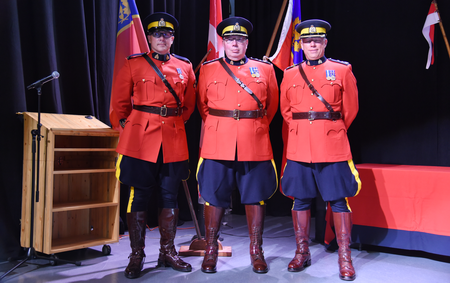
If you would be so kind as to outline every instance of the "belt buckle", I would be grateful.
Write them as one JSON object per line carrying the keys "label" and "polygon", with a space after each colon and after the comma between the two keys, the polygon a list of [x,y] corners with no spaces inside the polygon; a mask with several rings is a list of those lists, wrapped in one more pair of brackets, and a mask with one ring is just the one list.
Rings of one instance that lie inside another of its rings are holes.
{"label": "belt buckle", "polygon": [[167,116],[167,109],[166,105],[165,105],[161,107],[160,112],[160,116],[165,117]]}
{"label": "belt buckle", "polygon": [[312,118],[312,113],[314,112],[310,111],[306,113],[308,113],[308,120],[310,121],[314,121],[315,120],[313,116]]}
{"label": "belt buckle", "polygon": [[238,109],[234,109],[233,112],[233,118],[238,121],[239,121],[240,115],[240,110]]}

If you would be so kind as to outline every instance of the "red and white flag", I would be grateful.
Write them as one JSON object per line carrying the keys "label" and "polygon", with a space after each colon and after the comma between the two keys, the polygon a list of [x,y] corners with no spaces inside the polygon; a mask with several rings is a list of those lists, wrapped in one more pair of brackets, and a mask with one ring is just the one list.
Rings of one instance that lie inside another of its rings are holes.
{"label": "red and white flag", "polygon": [[276,52],[269,59],[274,65],[283,70],[292,65],[302,62],[302,55],[300,41],[300,34],[294,31],[297,24],[301,23],[301,9],[300,0],[289,0],[289,2],[281,31],[279,40]]}
{"label": "red and white flag", "polygon": [[[212,49],[211,50],[206,59],[208,61],[218,58],[222,57],[224,52],[223,48],[222,39],[216,32],[217,25],[222,21],[222,11],[221,0],[210,0],[210,17],[209,21],[208,44],[208,50]],[[202,121],[199,146],[199,157],[203,140],[203,129],[204,121]]]}
{"label": "red and white flag", "polygon": [[426,69],[428,69],[434,62],[434,25],[438,23],[439,23],[440,19],[433,1],[431,4],[425,23],[422,32],[429,45],[429,50],[427,60]]}
{"label": "red and white flag", "polygon": [[207,57],[207,61],[215,59],[223,56],[223,51],[222,38],[217,34],[216,30],[217,26],[222,20],[222,13],[221,0],[210,0],[210,16],[209,23],[208,46],[208,50],[212,49],[211,50]]}

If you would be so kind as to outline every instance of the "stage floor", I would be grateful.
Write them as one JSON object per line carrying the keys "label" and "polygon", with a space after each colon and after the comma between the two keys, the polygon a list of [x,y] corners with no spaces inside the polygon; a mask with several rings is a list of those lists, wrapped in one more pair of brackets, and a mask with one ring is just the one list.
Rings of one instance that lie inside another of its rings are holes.
{"label": "stage floor", "polygon": [[[159,229],[155,228],[147,231],[145,252],[147,256],[142,277],[131,282],[230,282],[260,283],[287,282],[344,282],[338,278],[337,252],[328,252],[323,245],[311,243],[312,265],[300,273],[287,272],[287,266],[295,253],[295,241],[291,217],[266,217],[264,234],[263,236],[265,257],[270,269],[267,274],[257,274],[253,272],[250,264],[248,231],[245,216],[229,214],[224,217],[224,224],[221,229],[222,244],[226,247],[230,246],[232,250],[232,257],[219,257],[217,268],[219,272],[212,274],[203,273],[200,269],[202,257],[182,257],[193,266],[192,272],[187,273],[174,271],[170,268],[156,268],[159,249]],[[130,281],[122,274],[128,263],[128,256],[130,252],[129,239],[127,233],[118,242],[110,245],[112,254],[103,256],[101,246],[58,254],[60,258],[81,261],[81,267],[70,264],[60,264],[53,266],[46,260],[30,260],[5,277],[1,282],[80,282],[101,283],[121,282]],[[407,251],[362,246],[362,251],[352,247],[352,258],[357,275],[356,282],[373,283],[406,282],[410,283],[421,282],[450,282],[450,258],[423,253],[414,253]],[[195,233],[192,222],[187,222],[178,227],[175,243],[177,250],[189,244]],[[13,267],[18,262],[1,262],[0,267],[0,276]],[[314,236],[314,225],[312,220],[311,235]]]}

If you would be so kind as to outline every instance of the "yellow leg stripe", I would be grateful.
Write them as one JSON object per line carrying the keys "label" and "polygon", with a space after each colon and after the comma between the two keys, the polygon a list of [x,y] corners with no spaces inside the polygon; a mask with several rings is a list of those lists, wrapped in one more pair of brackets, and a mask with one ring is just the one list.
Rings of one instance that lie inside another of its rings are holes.
{"label": "yellow leg stripe", "polygon": [[120,164],[122,160],[123,155],[121,154],[120,153],[116,164],[116,177],[120,182]]}
{"label": "yellow leg stripe", "polygon": [[353,175],[354,175],[355,179],[358,184],[358,189],[355,195],[354,196],[358,195],[361,189],[362,185],[359,175],[359,173],[356,168],[353,162],[353,160],[348,160],[348,164],[350,168]]}
{"label": "yellow leg stripe", "polygon": [[348,198],[345,198],[346,204],[347,207],[350,212],[352,212],[351,207],[350,207],[348,202]]}
{"label": "yellow leg stripe", "polygon": [[196,173],[196,178],[198,181],[198,172],[201,165],[204,159],[201,157],[199,159],[197,168]]}
{"label": "yellow leg stripe", "polygon": [[130,188],[130,195],[127,208],[127,213],[131,213],[131,208],[134,197],[134,188],[132,185]]}
{"label": "yellow leg stripe", "polygon": [[[275,173],[276,177],[276,186],[273,193],[268,199],[270,199],[276,192],[278,188],[278,177],[276,167],[274,160],[274,159],[271,160],[273,167],[273,169]],[[259,202],[262,204],[260,205],[264,205],[264,201]]]}
{"label": "yellow leg stripe", "polygon": [[278,177],[276,167],[276,163],[275,165],[274,159],[271,159],[272,164],[274,168],[275,173],[277,182],[277,189],[278,187]]}

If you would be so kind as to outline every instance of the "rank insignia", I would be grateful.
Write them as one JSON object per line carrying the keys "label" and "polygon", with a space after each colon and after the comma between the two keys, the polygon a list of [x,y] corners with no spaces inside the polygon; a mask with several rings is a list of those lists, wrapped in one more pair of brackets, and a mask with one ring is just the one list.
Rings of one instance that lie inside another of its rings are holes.
{"label": "rank insignia", "polygon": [[328,80],[332,80],[334,81],[336,79],[335,70],[326,70],[326,79]]}
{"label": "rank insignia", "polygon": [[260,77],[260,75],[259,71],[257,67],[249,67],[250,71],[252,77],[258,77],[256,78]]}
{"label": "rank insignia", "polygon": [[182,72],[181,68],[177,68],[177,73],[179,74],[179,78],[182,79],[184,78],[182,74]]}

